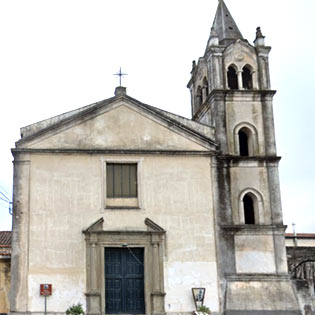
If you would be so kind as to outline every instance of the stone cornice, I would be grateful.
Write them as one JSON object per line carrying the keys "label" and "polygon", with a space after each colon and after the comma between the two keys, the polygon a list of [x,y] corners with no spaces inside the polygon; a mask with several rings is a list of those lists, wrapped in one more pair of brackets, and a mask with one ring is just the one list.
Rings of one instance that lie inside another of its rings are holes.
{"label": "stone cornice", "polygon": [[272,100],[273,96],[276,94],[276,90],[240,90],[220,89],[212,90],[203,103],[193,116],[192,120],[197,121],[201,117],[202,117],[204,112],[206,112],[213,103],[223,101],[235,101],[250,102],[257,101]]}
{"label": "stone cornice", "polygon": [[230,234],[255,235],[267,235],[280,234],[284,234],[285,231],[287,227],[286,225],[268,225],[248,224],[246,225],[220,225],[220,228],[225,232]]}
{"label": "stone cornice", "polygon": [[267,155],[261,156],[247,156],[229,155],[217,155],[217,159],[219,160],[226,161],[233,163],[248,162],[256,162],[254,161],[261,162],[274,162],[278,163],[281,159],[281,157],[277,156],[265,156]]}
{"label": "stone cornice", "polygon": [[245,282],[252,281],[289,281],[290,279],[290,275],[288,274],[268,274],[258,273],[254,273],[248,274],[250,273],[246,273],[242,274],[225,274],[225,278],[229,281],[237,282],[240,281],[247,281]]}
{"label": "stone cornice", "polygon": [[211,104],[215,101],[230,100],[237,100],[238,97],[242,101],[252,101],[254,96],[258,101],[265,99],[263,98],[268,97],[272,97],[276,94],[276,90],[240,90],[220,89],[216,89],[211,91],[209,95],[209,100]]}
{"label": "stone cornice", "polygon": [[212,156],[217,153],[213,151],[196,151],[190,150],[192,151],[184,150],[183,151],[177,150],[152,150],[138,149],[134,150],[130,149],[68,149],[64,148],[58,149],[53,149],[49,148],[45,149],[21,148],[12,148],[11,151],[14,157],[21,153],[44,154],[93,154],[98,155],[102,154],[113,155],[127,155],[125,154],[134,155],[144,154],[147,155],[176,155],[199,156]]}
{"label": "stone cornice", "polygon": [[149,230],[151,231],[139,230],[134,230],[136,231],[130,230],[99,230],[95,231],[84,231],[81,233],[86,234],[108,234],[113,234],[118,235],[116,234],[126,235],[124,234],[137,235],[139,234],[144,235],[160,234],[164,234],[167,232],[163,231],[157,231]]}

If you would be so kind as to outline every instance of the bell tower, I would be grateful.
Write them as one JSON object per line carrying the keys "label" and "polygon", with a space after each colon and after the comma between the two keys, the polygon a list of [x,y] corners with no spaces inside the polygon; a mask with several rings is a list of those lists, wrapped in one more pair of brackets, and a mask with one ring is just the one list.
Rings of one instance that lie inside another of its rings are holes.
{"label": "bell tower", "polygon": [[276,91],[271,90],[268,58],[271,47],[265,46],[265,39],[260,28],[256,28],[256,35],[253,46],[244,38],[223,0],[219,0],[218,6],[204,55],[194,62],[188,87],[191,92],[191,103],[193,120],[213,127],[215,131],[215,139],[219,147],[217,154],[212,157],[213,203],[216,226],[217,255],[219,270],[219,283],[222,314],[234,315],[238,314],[301,314],[288,274],[286,257],[284,233],[286,228],[283,224],[279,184],[278,165],[280,159],[277,155],[275,137],[272,101]]}

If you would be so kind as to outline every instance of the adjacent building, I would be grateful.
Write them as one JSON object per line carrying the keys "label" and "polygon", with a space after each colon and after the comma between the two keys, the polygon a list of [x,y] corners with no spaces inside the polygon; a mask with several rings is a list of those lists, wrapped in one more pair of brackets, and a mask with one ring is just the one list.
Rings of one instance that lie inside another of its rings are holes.
{"label": "adjacent building", "polygon": [[315,234],[306,233],[288,234],[286,236],[286,247],[289,271],[297,294],[298,300],[302,310],[304,311],[306,315],[315,315]]}
{"label": "adjacent building", "polygon": [[11,250],[11,231],[0,231],[0,314],[4,314],[8,313],[9,309],[9,300],[10,280],[10,272]]}

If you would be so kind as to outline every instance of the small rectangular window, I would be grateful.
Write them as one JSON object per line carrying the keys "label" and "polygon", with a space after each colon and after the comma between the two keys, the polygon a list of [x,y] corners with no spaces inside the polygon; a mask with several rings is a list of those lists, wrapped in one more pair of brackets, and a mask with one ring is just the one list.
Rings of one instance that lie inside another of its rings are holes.
{"label": "small rectangular window", "polygon": [[125,163],[121,164],[115,163],[106,163],[106,176],[107,198],[137,198],[137,164],[132,163]]}

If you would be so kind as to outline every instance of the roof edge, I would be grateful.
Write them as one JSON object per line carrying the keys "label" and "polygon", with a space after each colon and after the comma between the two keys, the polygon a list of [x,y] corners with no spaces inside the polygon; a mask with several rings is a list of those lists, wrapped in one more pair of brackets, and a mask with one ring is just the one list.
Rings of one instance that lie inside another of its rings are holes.
{"label": "roof edge", "polygon": [[[212,146],[216,149],[218,146],[216,142],[212,139],[201,133],[168,116],[162,113],[162,110],[158,109],[154,107],[143,103],[127,95],[120,95],[83,107],[82,111],[74,111],[73,115],[69,115],[64,118],[53,123],[27,136],[20,139],[15,143],[17,148],[22,144],[37,138],[38,137],[61,126],[71,122],[72,121],[93,113],[100,108],[108,105],[125,99],[135,105],[140,107],[147,112],[159,117],[161,119],[178,128],[188,134],[196,138],[203,142],[207,143]],[[63,115],[62,114],[55,117],[59,117]]]}

